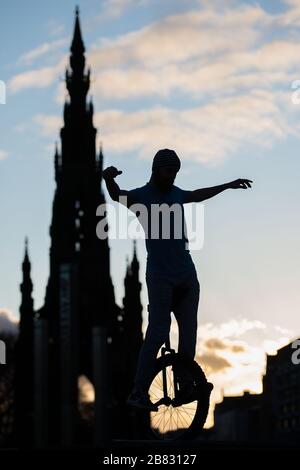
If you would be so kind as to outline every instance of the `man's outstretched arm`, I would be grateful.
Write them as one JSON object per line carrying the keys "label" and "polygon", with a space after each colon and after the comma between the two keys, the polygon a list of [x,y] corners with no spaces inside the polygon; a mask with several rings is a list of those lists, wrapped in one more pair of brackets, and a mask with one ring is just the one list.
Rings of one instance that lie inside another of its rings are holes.
{"label": "man's outstretched arm", "polygon": [[116,168],[117,167],[111,166],[107,168],[102,172],[102,176],[106,184],[107,189],[110,196],[113,200],[118,200],[121,192],[121,190],[118,185],[115,181],[115,177],[123,173],[120,171]]}
{"label": "man's outstretched arm", "polygon": [[200,202],[210,198],[222,192],[227,189],[236,189],[240,188],[244,189],[251,188],[251,183],[254,181],[247,179],[238,179],[231,182],[216,186],[207,188],[203,188],[191,191],[188,191],[186,198],[186,202]]}
{"label": "man's outstretched arm", "polygon": [[[123,201],[127,201],[127,207],[131,205],[134,201],[131,200],[133,199],[129,196],[129,192],[126,190],[122,190],[115,181],[115,177],[123,173],[120,171],[115,167],[113,166],[109,166],[111,167],[107,167],[102,173],[102,176],[106,184],[107,189],[111,198],[115,201],[124,203]],[[128,199],[123,198],[123,200],[119,201],[120,196],[126,196],[127,198]]]}

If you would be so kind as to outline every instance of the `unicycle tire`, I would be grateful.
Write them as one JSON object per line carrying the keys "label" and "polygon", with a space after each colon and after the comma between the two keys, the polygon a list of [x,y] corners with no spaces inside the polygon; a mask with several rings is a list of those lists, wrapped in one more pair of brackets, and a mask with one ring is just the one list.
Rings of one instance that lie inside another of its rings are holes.
{"label": "unicycle tire", "polygon": [[167,405],[163,404],[158,407],[158,411],[150,411],[150,427],[152,436],[159,440],[188,440],[193,439],[200,434],[206,421],[209,409],[209,404],[210,394],[213,387],[207,380],[203,371],[197,362],[189,359],[179,354],[172,353],[163,355],[156,360],[155,369],[148,392],[150,399],[153,403],[157,403],[162,400],[164,396],[163,385],[163,369],[166,369],[168,395],[170,399],[174,398],[174,388],[173,371],[180,369],[185,371],[185,375],[188,374],[194,383],[196,392],[196,397],[194,401],[177,406],[174,399],[175,406],[170,403]]}

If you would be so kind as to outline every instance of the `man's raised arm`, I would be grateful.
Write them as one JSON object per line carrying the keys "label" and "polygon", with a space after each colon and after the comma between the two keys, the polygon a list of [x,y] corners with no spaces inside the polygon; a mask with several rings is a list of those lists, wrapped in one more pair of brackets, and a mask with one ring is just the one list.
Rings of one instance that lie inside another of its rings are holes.
{"label": "man's raised arm", "polygon": [[212,187],[199,189],[187,192],[186,201],[184,202],[200,202],[210,198],[222,192],[227,189],[236,189],[240,188],[244,189],[251,188],[252,180],[246,179],[238,179],[231,182],[216,186]]}
{"label": "man's raised arm", "polygon": [[118,185],[115,181],[115,177],[123,173],[120,171],[115,167],[113,166],[109,166],[111,167],[107,167],[102,173],[102,176],[106,184],[107,189],[111,198],[115,201],[124,203],[124,199],[120,201],[120,199],[119,201],[120,196],[125,196],[127,197],[126,202],[127,200],[127,207],[131,205],[133,202],[129,196],[129,192],[125,190],[120,189]]}

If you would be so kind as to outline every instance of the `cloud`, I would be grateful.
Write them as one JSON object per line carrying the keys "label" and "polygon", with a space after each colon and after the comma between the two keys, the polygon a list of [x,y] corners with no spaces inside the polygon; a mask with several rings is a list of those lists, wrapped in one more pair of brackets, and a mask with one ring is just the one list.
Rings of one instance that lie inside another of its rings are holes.
{"label": "cloud", "polygon": [[259,320],[251,320],[244,318],[233,318],[225,322],[219,324],[207,323],[199,327],[199,339],[208,340],[211,338],[218,338],[222,340],[229,338],[234,338],[241,337],[247,333],[260,330],[265,331],[267,330],[267,325]]}
{"label": "cloud", "polygon": [[101,128],[101,138],[105,144],[105,148],[109,151],[122,153],[127,152],[137,151],[140,158],[152,158],[153,152],[160,147],[172,145],[186,159],[212,165],[216,165],[246,146],[255,143],[260,147],[270,147],[274,139],[282,139],[286,136],[290,129],[281,112],[281,108],[274,103],[272,93],[262,92],[254,90],[248,95],[242,95],[220,99],[209,104],[179,111],[179,110],[161,107],[157,107],[143,111],[125,112],[118,110],[109,110],[96,113],[95,118],[96,126]]}
{"label": "cloud", "polygon": [[33,122],[37,124],[40,128],[43,135],[47,137],[56,138],[57,138],[59,131],[60,127],[62,127],[62,118],[58,116],[54,115],[48,115],[38,114],[33,117]]}
{"label": "cloud", "polygon": [[[209,381],[213,382],[214,388],[212,393],[210,413],[207,425],[213,425],[213,410],[215,403],[220,402],[225,394],[229,396],[242,394],[245,389],[255,393],[262,393],[262,377],[265,373],[266,359],[266,354],[276,354],[277,350],[289,343],[295,337],[294,333],[276,325],[268,325],[258,320],[250,320],[246,318],[233,318],[223,323],[217,324],[209,323],[201,325],[198,329],[197,354],[196,359],[203,369]],[[173,335],[178,342],[178,331],[173,331]],[[283,331],[288,336],[282,336]]]}
{"label": "cloud", "polygon": [[[253,45],[262,34],[253,28],[258,25],[264,25],[267,21],[268,15],[259,7],[243,7],[235,10],[230,10],[224,15],[217,10],[208,9],[188,11],[184,13],[167,16],[137,30],[132,31],[112,40],[101,39],[99,44],[95,43],[89,56],[93,61],[95,66],[114,66],[138,64],[154,69],[166,64],[187,61],[195,57],[200,57],[208,61],[212,56],[215,58],[222,53],[232,51],[240,51]],[[222,27],[222,34],[215,33]],[[239,42],[235,38],[240,34]]]}
{"label": "cloud", "polygon": [[275,327],[274,325],[275,330],[279,332],[281,334],[285,336],[291,337],[293,333],[288,329],[276,325]]}
{"label": "cloud", "polygon": [[231,367],[231,363],[226,359],[225,358],[220,356],[213,352],[206,352],[196,357],[196,359],[204,368],[207,375],[209,375],[213,373],[218,373],[227,369]]}
{"label": "cloud", "polygon": [[28,88],[42,88],[47,87],[54,82],[59,80],[59,74],[63,72],[67,62],[67,56],[65,56],[55,65],[41,68],[33,69],[16,75],[11,78],[8,83],[8,89],[10,93],[14,94]]}
{"label": "cloud", "polygon": [[[268,148],[289,135],[300,136],[300,126],[291,126],[290,117],[295,111],[287,97],[291,95],[290,83],[300,72],[297,58],[300,54],[300,46],[295,37],[282,39],[270,39],[269,33],[276,24],[279,29],[279,17],[268,13],[258,5],[243,5],[223,2],[213,3],[202,1],[200,7],[178,14],[169,15],[140,28],[112,39],[101,38],[88,49],[87,60],[92,67],[92,92],[96,102],[103,103],[103,99],[119,102],[117,106],[110,106],[95,115],[95,123],[101,130],[101,137],[108,152],[136,152],[141,159],[151,158],[158,146],[170,146],[170,142],[186,159],[213,166],[219,165],[240,151],[252,145],[263,148]],[[67,56],[56,65],[27,71],[12,78],[9,83],[9,90],[14,93],[30,87],[46,87],[54,82],[67,63]],[[59,41],[42,45],[25,55],[29,59],[45,56],[48,48],[59,47]],[[110,1],[103,6],[120,11],[133,5],[132,1]],[[49,117],[40,122],[44,133],[53,136],[53,128]],[[54,99],[62,104],[64,92],[63,83],[59,83]],[[133,100],[131,111],[123,107],[126,100]],[[148,104],[138,104],[135,100],[146,98]],[[283,89],[286,95],[283,100]]]}
{"label": "cloud", "polygon": [[58,85],[55,94],[55,102],[61,106],[63,106],[65,102],[65,101],[69,99],[69,94],[63,81],[61,81]]}
{"label": "cloud", "polygon": [[207,340],[206,340],[204,344],[204,347],[210,350],[228,350],[234,353],[240,353],[245,351],[245,347],[243,344],[233,343],[227,342],[218,338],[211,338]]}
{"label": "cloud", "polygon": [[136,7],[148,4],[148,0],[104,0],[103,5],[103,9],[102,16],[107,17],[116,17],[121,16],[121,14],[129,8],[132,7]]}
{"label": "cloud", "polygon": [[240,86],[249,87],[260,85],[263,89],[268,81],[269,87],[273,82],[285,79],[285,71],[278,76],[266,75],[270,60],[279,65],[281,61],[291,60],[295,66],[297,56],[292,49],[299,46],[296,42],[291,44],[291,54],[277,54],[278,48],[289,46],[289,41],[276,41],[268,48],[268,43],[264,44],[264,27],[272,25],[273,17],[265,12],[260,6],[243,6],[225,9],[225,13],[215,8],[205,8],[165,17],[136,31],[130,32],[112,40],[102,39],[92,47],[88,57],[95,76],[93,86],[95,92],[106,98],[127,99],[136,96],[169,96],[173,92],[181,91],[203,99],[207,92],[221,94],[236,91]]}
{"label": "cloud", "polygon": [[[144,7],[150,4],[150,0],[103,0],[101,3],[101,10],[100,14],[86,20],[85,25],[87,29],[91,28],[104,23],[110,20],[114,20],[121,17],[125,12],[125,14],[129,12],[134,9],[136,15],[136,10],[140,7]],[[151,0],[151,5],[152,7],[153,0]]]}
{"label": "cloud", "polygon": [[200,326],[198,333],[198,353],[197,357],[200,363],[204,368],[208,376],[222,375],[224,381],[224,375],[231,374],[229,369],[240,369],[248,366],[259,358],[260,366],[258,369],[258,375],[261,371],[261,367],[263,362],[264,353],[263,348],[265,346],[262,341],[261,349],[257,348],[258,355],[254,352],[255,348],[246,341],[237,340],[236,338],[240,338],[250,331],[253,332],[256,330],[265,330],[266,325],[258,321],[252,321],[241,319],[233,319],[219,325],[207,324]]}
{"label": "cloud", "polygon": [[278,23],[279,23],[286,26],[299,26],[300,24],[300,5],[298,0],[284,0],[284,2],[287,6],[288,7],[286,11],[278,15],[277,14],[277,19]]}
{"label": "cloud", "polygon": [[240,353],[245,352],[245,346],[240,344],[241,345],[237,344],[233,344],[231,347],[232,352],[235,353]]}
{"label": "cloud", "polygon": [[225,343],[221,340],[217,338],[211,338],[207,340],[206,340],[204,344],[205,344],[205,347],[209,349],[226,349],[226,347]]}
{"label": "cloud", "polygon": [[0,334],[3,333],[8,333],[16,335],[18,331],[18,323],[11,311],[7,309],[1,308],[0,311]]}
{"label": "cloud", "polygon": [[60,35],[64,32],[65,26],[57,20],[54,19],[50,19],[47,24],[46,26],[49,34],[51,36],[56,36]]}
{"label": "cloud", "polygon": [[[106,148],[112,151],[137,151],[142,159],[144,155],[152,155],[154,150],[152,142],[162,145],[172,145],[189,159],[212,165],[217,165],[240,150],[254,143],[259,147],[266,148],[296,132],[289,122],[291,107],[287,101],[282,101],[282,84],[287,92],[293,78],[300,72],[297,58],[300,54],[300,46],[296,40],[267,40],[265,29],[274,26],[275,16],[270,15],[259,6],[224,7],[222,11],[202,1],[202,9],[165,17],[149,25],[111,40],[102,39],[93,46],[89,56],[94,78],[92,91],[94,96],[111,100],[132,100],[145,97],[168,100],[168,106],[155,106],[148,104],[146,110],[122,111],[122,106],[96,114],[96,124],[100,123]],[[175,109],[169,103],[176,103],[175,95],[187,103],[193,98],[193,104]]]}
{"label": "cloud", "polygon": [[0,149],[0,161],[6,159],[8,157],[9,153],[7,151],[3,150]]}
{"label": "cloud", "polygon": [[[223,392],[229,395],[242,393],[245,389],[256,393],[262,392],[262,376],[265,372],[266,358],[266,354],[275,354],[277,350],[289,343],[294,336],[293,332],[289,332],[289,336],[281,336],[282,328],[277,325],[267,325],[258,320],[249,320],[245,318],[236,318],[220,324],[214,324],[210,323],[201,325],[198,331],[197,354],[197,358],[199,362],[203,367],[208,377],[215,385],[213,402],[219,401]],[[215,356],[217,356],[216,363],[216,367],[213,367]],[[224,359],[223,363],[219,358]]]}
{"label": "cloud", "polygon": [[[275,19],[259,6],[243,5],[222,9],[205,5],[200,8],[179,14],[167,16],[139,29],[125,34],[113,39],[102,38],[92,46],[87,55],[93,71],[93,94],[112,99],[129,99],[140,96],[154,96],[167,97],[173,92],[187,93],[202,98],[209,92],[219,94],[234,92],[240,87],[251,87],[260,85],[262,88],[286,80],[286,68],[275,75],[267,72],[281,66],[288,68],[292,65],[296,67],[299,54],[299,44],[295,41],[276,41],[264,44],[264,27],[273,25]],[[14,93],[28,86],[50,86],[57,66],[43,69],[28,71],[11,79],[10,86]],[[23,55],[21,59],[29,61],[65,44],[67,38],[43,44]],[[130,0],[108,0],[103,7],[118,11],[136,2]],[[41,80],[35,81],[33,75],[41,75]]]}
{"label": "cloud", "polygon": [[47,42],[40,45],[28,52],[24,54],[19,58],[17,62],[21,65],[28,65],[46,55],[50,56],[50,54],[58,49],[60,49],[68,44],[69,44],[69,38],[62,38],[51,42]]}
{"label": "cloud", "polygon": [[[270,147],[275,139],[280,140],[290,133],[294,133],[295,129],[289,125],[282,112],[282,104],[274,103],[274,93],[254,89],[249,94],[220,98],[208,104],[183,110],[179,110],[160,106],[138,111],[126,112],[119,109],[109,109],[95,114],[94,119],[96,127],[101,129],[98,139],[104,142],[106,151],[110,153],[137,153],[139,158],[147,160],[151,159],[157,148],[173,146],[184,159],[212,166],[218,165],[228,158],[247,146],[254,144],[263,148]],[[43,134],[55,137],[54,132],[58,132],[62,120],[56,116],[50,116],[40,114],[33,119],[41,126]]]}

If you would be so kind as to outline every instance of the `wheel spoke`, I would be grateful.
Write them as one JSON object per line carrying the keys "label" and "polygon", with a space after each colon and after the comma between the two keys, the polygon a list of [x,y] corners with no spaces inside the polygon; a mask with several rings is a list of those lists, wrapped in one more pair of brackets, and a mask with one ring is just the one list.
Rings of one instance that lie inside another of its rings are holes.
{"label": "wheel spoke", "polygon": [[[195,400],[192,402],[175,407],[167,403],[159,405],[158,411],[152,411],[150,414],[151,426],[153,431],[160,439],[171,440],[185,433],[190,427],[196,417],[199,406],[199,401]],[[174,366],[173,357],[166,357],[160,364],[167,364],[157,372],[149,388],[149,394],[151,401],[156,403],[165,398],[172,400],[175,398],[177,380],[180,382],[181,377],[189,377],[193,382],[197,382],[197,374],[189,371],[185,364],[180,374],[174,374]],[[164,390],[164,374],[166,381],[166,393]]]}

